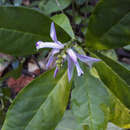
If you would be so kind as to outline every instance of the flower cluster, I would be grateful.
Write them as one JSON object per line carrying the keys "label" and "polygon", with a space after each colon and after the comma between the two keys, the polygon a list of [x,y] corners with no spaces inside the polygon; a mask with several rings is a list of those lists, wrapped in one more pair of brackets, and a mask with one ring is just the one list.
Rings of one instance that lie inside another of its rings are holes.
{"label": "flower cluster", "polygon": [[97,62],[101,60],[99,59],[93,58],[88,56],[77,53],[74,49],[72,45],[71,47],[72,44],[63,44],[59,41],[57,39],[55,28],[55,26],[53,22],[52,22],[51,26],[50,35],[53,41],[54,42],[45,42],[39,41],[36,43],[36,47],[37,49],[44,48],[52,48],[51,54],[49,58],[48,63],[46,65],[47,69],[53,61],[54,60],[54,56],[57,55],[56,66],[55,72],[54,73],[54,77],[56,77],[56,75],[61,66],[65,59],[66,60],[68,61],[68,77],[69,81],[71,80],[73,71],[74,65],[76,66],[77,74],[79,76],[80,76],[84,73],[79,64],[78,59],[83,62],[87,64],[90,68],[94,62]]}

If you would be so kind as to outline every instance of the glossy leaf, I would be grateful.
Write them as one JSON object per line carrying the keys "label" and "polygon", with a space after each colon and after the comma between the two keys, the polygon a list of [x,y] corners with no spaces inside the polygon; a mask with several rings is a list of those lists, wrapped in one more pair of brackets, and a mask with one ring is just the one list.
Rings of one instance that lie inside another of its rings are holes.
{"label": "glossy leaf", "polygon": [[88,125],[89,128],[86,130],[98,130],[96,129],[102,130],[106,130],[106,128],[108,124],[108,122],[111,122],[123,128],[130,128],[130,113],[129,115],[130,110],[123,105],[120,101],[113,93],[113,92],[108,89],[102,82],[102,81],[96,78],[89,74],[89,71],[86,70],[84,75],[78,79],[77,77],[75,80],[75,87],[72,92],[72,96],[71,100],[72,104],[72,110],[74,115],[77,119],[81,126],[82,125]]}
{"label": "glossy leaf", "polygon": [[72,98],[71,96],[72,106],[72,110],[74,114],[77,118],[80,124],[83,125],[88,125],[89,127],[89,129],[87,130],[104,130],[106,129],[109,118],[109,106],[110,102],[109,95],[107,91],[104,86],[105,86],[104,84],[100,82],[97,78],[95,78],[88,73],[90,72],[86,69],[84,69],[85,74],[80,77],[76,77],[75,80],[75,87],[72,92]]}
{"label": "glossy leaf", "polygon": [[123,130],[123,129],[116,126],[111,123],[109,123],[107,130]]}
{"label": "glossy leaf", "polygon": [[129,51],[130,49],[130,45],[128,45],[123,48]]}
{"label": "glossy leaf", "polygon": [[64,113],[64,115],[62,119],[59,123],[55,130],[84,130],[83,127],[84,126],[79,125],[75,119],[72,113],[72,111],[68,110]]}
{"label": "glossy leaf", "polygon": [[113,71],[117,73],[124,81],[126,81],[127,84],[130,85],[130,80],[129,79],[130,75],[130,71],[124,67],[119,63],[108,57],[103,54],[96,52],[98,53],[94,53],[101,58],[105,63],[111,67]]}
{"label": "glossy leaf", "polygon": [[89,0],[76,0],[76,3],[80,5],[81,5],[88,1]]}
{"label": "glossy leaf", "polygon": [[41,0],[40,5],[39,3],[39,7],[43,12],[43,13],[48,15],[54,12],[61,11],[67,7],[71,4],[71,0]]}
{"label": "glossy leaf", "polygon": [[121,62],[120,62],[124,67],[130,71],[130,64],[125,63]]}
{"label": "glossy leaf", "polygon": [[[29,55],[35,53],[36,51],[35,43],[39,40],[46,41],[52,41],[50,37],[50,26],[52,21],[46,16],[45,16],[40,12],[36,10],[22,7],[0,7],[0,48],[0,52],[11,54],[17,56]],[[69,40],[69,36],[60,28],[57,26],[56,25],[57,36],[59,41],[64,42]]]}
{"label": "glossy leaf", "polygon": [[70,90],[70,86],[72,85],[68,83],[67,71],[62,71],[59,75],[58,74],[56,79],[53,78],[53,72],[55,71],[49,71],[34,80],[26,87],[20,92],[9,109],[7,113],[7,114],[2,130],[50,130],[54,129],[62,117],[66,108],[68,101]]}
{"label": "glossy leaf", "polygon": [[14,0],[14,5],[16,6],[20,6],[22,4],[22,0]]}
{"label": "glossy leaf", "polygon": [[52,18],[53,21],[62,28],[65,29],[63,30],[67,32],[65,33],[69,33],[67,34],[73,39],[75,39],[75,36],[71,26],[70,22],[68,18],[65,14],[57,14],[59,15],[54,15]]}
{"label": "glossy leaf", "polygon": [[95,50],[100,50],[104,49],[117,48],[130,44],[130,9],[129,11],[130,0],[101,0],[97,5],[90,19],[86,36],[86,43],[87,47],[88,47]]}
{"label": "glossy leaf", "polygon": [[111,50],[107,50],[101,51],[102,54],[114,60],[115,61],[119,60],[118,59],[118,57],[115,50],[113,49],[109,49]]}
{"label": "glossy leaf", "polygon": [[130,116],[129,112],[130,114],[130,109],[126,108],[124,104],[122,104],[118,98],[116,98],[114,94],[108,90],[109,93],[111,98],[110,113],[109,117],[109,121],[122,128],[130,128]]}
{"label": "glossy leaf", "polygon": [[[94,65],[101,79],[104,83],[109,89],[110,90],[111,90],[118,99],[129,108],[130,108],[130,102],[129,104],[130,98],[130,88],[127,83],[129,83],[129,80],[128,82],[128,77],[125,77],[125,74],[124,73],[126,73],[126,75],[129,75],[129,74],[128,70],[127,70],[117,63],[112,60],[111,61],[108,65],[108,63],[106,63],[107,59],[106,57],[102,62],[99,62]],[[121,73],[117,71],[121,71],[122,73]],[[101,57],[96,57],[99,58]],[[126,80],[125,78],[126,78],[127,78]],[[104,61],[105,60],[105,63]]]}

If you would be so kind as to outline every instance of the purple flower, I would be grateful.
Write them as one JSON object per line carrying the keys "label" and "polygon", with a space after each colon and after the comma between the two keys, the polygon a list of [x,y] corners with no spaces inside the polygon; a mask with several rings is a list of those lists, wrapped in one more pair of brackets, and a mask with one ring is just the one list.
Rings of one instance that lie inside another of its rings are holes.
{"label": "purple flower", "polygon": [[[45,42],[39,41],[36,43],[36,47],[37,49],[44,48],[52,48],[51,54],[49,58],[47,65],[46,63],[46,68],[48,68],[53,61],[54,59],[55,54],[61,53],[60,52],[61,50],[65,50],[64,54],[61,58],[65,59],[66,60],[67,58],[68,64],[68,77],[69,81],[71,80],[73,72],[74,66],[75,64],[76,68],[78,77],[79,76],[80,76],[84,73],[79,64],[78,59],[83,62],[87,64],[90,67],[92,67],[92,64],[96,62],[100,61],[100,59],[93,58],[88,56],[79,54],[71,48],[72,47],[66,49],[65,47],[65,43],[64,45],[59,41],[57,39],[54,23],[52,21],[50,32],[50,37],[52,38],[53,42]],[[54,73],[54,77],[56,77],[56,73],[57,74],[59,69],[57,65]]]}
{"label": "purple flower", "polygon": [[[83,73],[82,69],[81,69],[77,59],[77,56],[75,52],[70,48],[66,50],[68,51],[67,52],[68,54],[70,59],[72,60],[76,67],[78,75],[79,77],[82,73],[83,75]],[[68,71],[68,74],[69,79],[71,79],[69,76],[70,75]],[[69,69],[69,66],[68,67]]]}
{"label": "purple flower", "polygon": [[93,63],[101,61],[102,60],[98,59],[84,55],[81,55],[77,53],[78,54],[76,54],[79,60],[85,63],[91,68],[93,64]]}
{"label": "purple flower", "polygon": [[58,68],[57,66],[54,73],[54,76],[55,78],[58,72]]}

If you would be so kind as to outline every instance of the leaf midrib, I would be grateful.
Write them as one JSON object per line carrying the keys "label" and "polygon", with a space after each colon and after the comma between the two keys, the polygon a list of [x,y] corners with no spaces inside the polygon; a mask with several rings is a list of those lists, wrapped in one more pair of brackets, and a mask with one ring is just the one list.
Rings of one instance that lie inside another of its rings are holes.
{"label": "leaf midrib", "polygon": [[88,89],[88,84],[86,87],[87,91],[86,92],[88,99],[88,110],[90,117],[90,123],[91,121],[90,126],[91,126],[90,130],[92,127],[92,130],[95,130],[93,128],[93,124],[92,120],[93,118],[91,110],[91,105],[90,101],[91,103],[89,94]]}
{"label": "leaf midrib", "polygon": [[10,32],[11,30],[11,32],[20,33],[24,34],[31,35],[39,37],[44,37],[42,35],[29,32],[26,32],[18,30],[7,28],[0,28],[0,31],[3,31],[1,30]]}
{"label": "leaf midrib", "polygon": [[[20,9],[24,9],[28,11],[32,11],[40,15],[42,16],[40,17],[44,16],[42,17],[48,18],[48,22],[49,21],[49,17],[44,15],[42,11],[34,9],[21,6],[17,7],[18,6],[13,7],[15,6],[1,6],[0,8],[8,9],[9,8],[14,8],[18,9],[16,8]],[[30,32],[26,32],[26,33],[30,33],[30,34],[38,36],[43,37],[43,36],[39,34],[35,34]],[[23,31],[17,30],[15,31],[18,32],[25,33]],[[6,30],[14,30],[12,29],[6,28],[8,29]],[[50,21],[52,21],[51,18]],[[0,26],[0,28],[1,28],[1,27]]]}
{"label": "leaf midrib", "polygon": [[[60,81],[65,75],[67,72],[67,70],[57,82],[56,85],[53,89],[48,95],[44,101],[44,103],[51,94],[52,96],[52,94],[54,90],[55,89],[60,86],[57,85]],[[27,126],[28,126],[35,116],[36,114],[37,116],[38,110],[40,110],[40,109],[44,104],[43,102],[39,107],[39,109],[38,108],[36,112],[30,120],[30,122],[29,120],[27,124],[24,128],[24,130],[26,130]]]}

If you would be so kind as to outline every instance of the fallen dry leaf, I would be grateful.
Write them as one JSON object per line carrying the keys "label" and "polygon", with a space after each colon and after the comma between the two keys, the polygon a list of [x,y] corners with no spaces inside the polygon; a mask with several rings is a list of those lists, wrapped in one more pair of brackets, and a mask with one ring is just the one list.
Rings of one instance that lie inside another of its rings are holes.
{"label": "fallen dry leaf", "polygon": [[10,86],[11,90],[12,88],[14,92],[17,93],[23,88],[29,84],[34,78],[29,76],[22,75],[17,79],[15,81],[15,79],[11,77],[12,78],[9,78],[7,82],[9,88]]}

